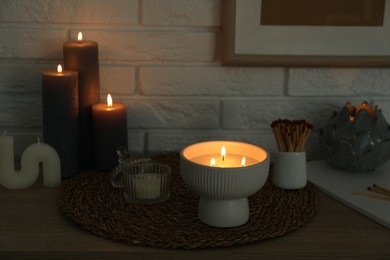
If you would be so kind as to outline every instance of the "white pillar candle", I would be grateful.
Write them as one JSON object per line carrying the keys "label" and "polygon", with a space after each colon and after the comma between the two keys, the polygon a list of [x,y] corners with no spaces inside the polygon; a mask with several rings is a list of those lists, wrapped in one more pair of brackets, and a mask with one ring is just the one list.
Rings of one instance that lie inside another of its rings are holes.
{"label": "white pillar candle", "polygon": [[34,184],[38,177],[39,173],[39,163],[42,162],[43,166],[43,182],[45,187],[54,187],[60,185],[61,181],[61,176],[60,159],[54,148],[47,144],[39,142],[31,145],[23,152],[21,159],[21,167],[20,171],[15,171],[14,158],[14,154],[13,137],[4,135],[0,137],[0,183],[5,187],[9,189],[24,189]]}

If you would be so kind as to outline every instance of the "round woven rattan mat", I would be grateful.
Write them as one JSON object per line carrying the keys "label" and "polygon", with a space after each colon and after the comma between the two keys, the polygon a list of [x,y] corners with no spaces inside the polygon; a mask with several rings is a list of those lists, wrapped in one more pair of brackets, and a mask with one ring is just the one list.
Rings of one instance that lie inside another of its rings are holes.
{"label": "round woven rattan mat", "polygon": [[64,213],[74,222],[98,236],[128,244],[162,248],[182,248],[187,249],[211,247],[226,247],[258,241],[284,235],[306,224],[312,218],[315,213],[317,201],[314,187],[310,183],[303,189],[291,191],[279,189],[273,186],[269,178],[265,185],[260,191],[249,198],[250,216],[249,221],[242,226],[231,228],[214,228],[200,222],[197,216],[198,196],[185,185],[181,178],[179,168],[179,155],[164,155],[152,158],[157,161],[168,164],[172,167],[173,175],[171,186],[171,196],[169,200],[161,204],[149,205],[130,204],[125,201],[121,189],[117,189],[111,186],[109,175],[92,171],[84,172],[63,183],[60,193],[60,205]]}

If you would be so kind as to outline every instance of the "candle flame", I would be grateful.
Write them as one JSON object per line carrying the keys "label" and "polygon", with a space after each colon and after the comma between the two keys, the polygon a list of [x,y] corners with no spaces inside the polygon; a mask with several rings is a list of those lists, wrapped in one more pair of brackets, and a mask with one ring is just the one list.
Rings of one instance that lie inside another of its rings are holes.
{"label": "candle flame", "polygon": [[108,94],[107,97],[107,107],[110,108],[112,107],[113,103],[113,102],[112,98],[110,94]]}
{"label": "candle flame", "polygon": [[226,155],[226,150],[225,146],[222,146],[221,151],[222,162],[223,160],[224,162]]}
{"label": "candle flame", "polygon": [[78,40],[80,43],[83,39],[82,33],[80,31],[78,34]]}
{"label": "candle flame", "polygon": [[375,108],[373,108],[369,103],[368,105],[367,101],[363,101],[356,109],[349,101],[345,106],[349,111],[349,120],[352,122],[354,122],[355,118],[360,110],[365,110],[370,114],[371,118],[375,120],[376,118],[376,113]]}
{"label": "candle flame", "polygon": [[371,118],[375,120],[376,118],[376,113],[374,108],[369,104],[367,103],[369,102],[365,101],[363,102],[356,108],[355,115],[356,116],[360,110],[365,110],[370,114]]}
{"label": "candle flame", "polygon": [[246,165],[246,158],[245,156],[242,158],[241,165],[243,167],[247,166]]}
{"label": "candle flame", "polygon": [[213,167],[215,166],[216,162],[214,158],[212,158],[210,162],[210,166]]}
{"label": "candle flame", "polygon": [[58,73],[62,73],[62,67],[60,63],[57,67],[57,71]]}

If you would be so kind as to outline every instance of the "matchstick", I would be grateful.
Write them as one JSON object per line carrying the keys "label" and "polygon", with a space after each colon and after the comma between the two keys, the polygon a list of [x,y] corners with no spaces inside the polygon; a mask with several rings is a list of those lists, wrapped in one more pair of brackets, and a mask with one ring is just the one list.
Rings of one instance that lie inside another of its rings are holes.
{"label": "matchstick", "polygon": [[272,122],[271,126],[276,143],[277,143],[278,151],[283,152],[303,152],[305,144],[313,128],[311,125],[304,120],[295,120],[279,119]]}

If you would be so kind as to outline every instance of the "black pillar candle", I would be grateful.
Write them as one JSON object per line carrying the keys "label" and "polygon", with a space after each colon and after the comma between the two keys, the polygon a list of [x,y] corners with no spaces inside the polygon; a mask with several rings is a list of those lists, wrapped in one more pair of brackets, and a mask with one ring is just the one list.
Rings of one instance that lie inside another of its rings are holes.
{"label": "black pillar candle", "polygon": [[93,141],[92,130],[91,107],[95,103],[99,102],[100,94],[99,66],[98,53],[98,43],[91,41],[83,41],[80,36],[79,41],[68,42],[64,44],[63,49],[64,61],[65,69],[70,70],[77,71],[79,80],[78,84],[79,86],[79,106],[80,130],[79,134],[80,140],[80,164],[81,168],[93,168]]}
{"label": "black pillar candle", "polygon": [[67,178],[72,176],[79,172],[79,140],[78,136],[79,130],[78,93],[78,77],[77,72],[71,71],[64,71],[60,72],[60,64],[57,70],[45,71],[42,74],[42,97],[43,119],[43,135],[44,141],[53,147],[58,152],[61,162],[61,174],[62,178]]}
{"label": "black pillar candle", "polygon": [[94,144],[95,168],[101,171],[111,171],[118,163],[118,157],[116,151],[119,146],[128,147],[127,130],[127,109],[125,105],[121,103],[112,103],[111,97],[108,97],[108,103],[99,103],[92,106],[93,127],[94,135]]}

